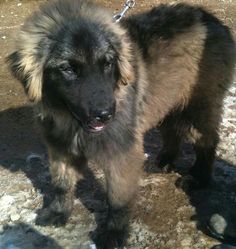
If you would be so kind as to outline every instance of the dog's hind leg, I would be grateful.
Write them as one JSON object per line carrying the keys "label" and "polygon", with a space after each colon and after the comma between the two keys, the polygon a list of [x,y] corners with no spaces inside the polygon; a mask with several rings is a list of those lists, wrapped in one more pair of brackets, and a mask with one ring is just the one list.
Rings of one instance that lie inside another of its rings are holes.
{"label": "dog's hind leg", "polygon": [[160,153],[157,158],[157,166],[161,168],[163,172],[168,172],[172,170],[174,166],[173,164],[179,153],[181,141],[183,136],[183,132],[181,129],[181,125],[177,124],[176,120],[177,120],[175,117],[169,116],[163,122],[160,127],[160,130],[162,138],[163,144]]}
{"label": "dog's hind leg", "polygon": [[108,214],[103,227],[102,228],[102,233],[98,235],[95,241],[99,249],[102,248],[102,249],[123,248],[123,247],[128,236],[129,219],[130,211],[136,191],[137,191],[139,179],[144,160],[144,156],[142,146],[138,148],[132,148],[131,151],[124,152],[119,159],[115,154],[113,159],[109,159],[105,168],[104,169],[106,178],[106,182],[108,201]]}
{"label": "dog's hind leg", "polygon": [[[190,170],[190,173],[196,181],[198,187],[204,187],[208,185],[211,179],[213,168],[214,161],[215,157],[216,148],[219,140],[218,131],[219,124],[222,111],[221,106],[216,104],[209,101],[208,105],[201,108],[191,107],[188,113],[192,113],[192,115],[187,115],[191,118],[189,120],[191,124],[192,124],[187,134],[187,136],[192,143],[196,154],[196,160],[193,166]],[[198,111],[198,115],[194,116],[194,113]]]}
{"label": "dog's hind leg", "polygon": [[192,168],[190,169],[190,173],[198,183],[199,187],[205,187],[210,182],[213,169],[213,167],[215,156],[216,147],[218,142],[218,135],[216,130],[211,130],[205,129],[202,133],[200,138],[196,140],[194,144],[194,148],[196,153],[196,160]]}
{"label": "dog's hind leg", "polygon": [[[73,162],[70,158],[64,157],[60,154],[51,149],[50,149],[49,153],[50,159],[50,168],[53,186],[54,186],[54,197],[52,201],[49,206],[39,210],[38,216],[35,222],[39,225],[53,225],[57,226],[64,225],[67,221],[72,211],[73,206],[74,194],[76,183],[78,178],[80,174],[77,172],[73,166]],[[80,164],[84,164],[84,159],[80,159]]]}

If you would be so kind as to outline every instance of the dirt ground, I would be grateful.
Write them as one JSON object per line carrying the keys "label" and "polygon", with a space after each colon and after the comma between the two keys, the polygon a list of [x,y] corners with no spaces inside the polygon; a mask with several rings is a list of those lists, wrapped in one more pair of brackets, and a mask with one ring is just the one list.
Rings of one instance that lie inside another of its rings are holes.
{"label": "dirt ground", "polygon": [[[25,18],[31,14],[44,0],[0,0],[0,180],[0,249],[63,249],[77,249],[95,248],[89,236],[103,215],[105,210],[102,188],[103,174],[91,164],[94,175],[89,173],[88,178],[78,183],[77,197],[73,214],[66,226],[62,228],[46,227],[39,227],[34,224],[37,211],[51,196],[50,176],[45,148],[41,140],[37,126],[33,120],[33,114],[31,105],[28,101],[20,84],[10,75],[5,62],[6,56],[13,51],[15,36]],[[210,235],[207,229],[207,223],[212,215],[216,213],[223,216],[231,214],[236,208],[236,82],[234,82],[225,101],[225,111],[220,130],[221,141],[217,153],[217,158],[213,182],[208,189],[195,191],[178,188],[178,181],[187,170],[193,159],[191,147],[184,143],[182,157],[176,163],[178,172],[165,175],[153,170],[153,160],[160,148],[161,142],[158,137],[158,131],[154,130],[146,135],[145,146],[148,157],[146,171],[141,182],[136,205],[135,205],[128,248],[139,249],[209,249],[221,243]],[[188,0],[188,2],[202,5],[214,13],[230,27],[236,37],[236,0]],[[150,8],[159,3],[181,2],[177,1],[152,0],[148,1],[139,0],[131,13],[138,12]],[[113,1],[97,0],[101,3],[110,8],[116,13],[120,10],[124,0]],[[234,211],[227,228],[236,238],[236,216]]]}

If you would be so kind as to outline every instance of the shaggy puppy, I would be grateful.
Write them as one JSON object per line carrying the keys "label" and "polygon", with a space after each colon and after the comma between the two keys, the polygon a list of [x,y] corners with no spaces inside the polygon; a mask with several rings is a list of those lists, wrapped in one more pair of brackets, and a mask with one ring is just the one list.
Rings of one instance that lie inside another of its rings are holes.
{"label": "shaggy puppy", "polygon": [[221,114],[222,100],[232,78],[235,55],[235,45],[228,28],[213,16],[200,8],[181,4],[168,6],[162,5],[147,12],[129,17],[118,23],[112,22],[112,14],[100,7],[84,0],[61,0],[47,4],[27,20],[17,38],[16,51],[9,56],[9,62],[13,73],[22,83],[30,99],[36,103],[40,110],[40,121],[48,148],[51,166],[52,179],[57,191],[55,198],[48,208],[43,210],[37,220],[42,225],[52,224],[57,225],[64,224],[72,211],[74,186],[88,160],[93,160],[104,169],[109,209],[104,230],[97,242],[98,247],[103,248],[123,247],[127,230],[129,208],[137,188],[137,184],[144,160],[143,145],[143,136],[146,131],[160,123],[164,144],[159,163],[161,167],[172,163],[177,155],[181,140],[185,135],[193,143],[196,151],[196,161],[191,170],[192,176],[203,186],[207,184],[210,178],[218,137],[217,132]]}

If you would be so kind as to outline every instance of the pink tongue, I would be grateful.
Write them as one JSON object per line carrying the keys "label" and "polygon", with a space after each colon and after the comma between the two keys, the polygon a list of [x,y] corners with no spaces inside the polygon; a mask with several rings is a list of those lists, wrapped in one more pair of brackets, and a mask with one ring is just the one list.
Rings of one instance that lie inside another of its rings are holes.
{"label": "pink tongue", "polygon": [[93,121],[89,123],[89,127],[97,131],[99,131],[103,129],[105,125],[102,123],[98,121]]}

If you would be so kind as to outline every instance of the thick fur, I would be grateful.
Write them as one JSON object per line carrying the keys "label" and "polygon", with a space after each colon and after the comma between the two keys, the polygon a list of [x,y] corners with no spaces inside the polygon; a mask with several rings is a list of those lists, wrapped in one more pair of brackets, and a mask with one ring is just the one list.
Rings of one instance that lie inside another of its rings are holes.
{"label": "thick fur", "polygon": [[[163,150],[158,160],[161,167],[171,164],[177,155],[182,138],[187,137],[194,145],[196,152],[196,161],[191,170],[193,177],[202,185],[206,185],[210,179],[218,138],[217,132],[220,119],[223,98],[232,79],[235,57],[235,44],[229,31],[219,20],[199,7],[194,7],[183,4],[173,5],[161,5],[147,12],[129,17],[118,24],[112,21],[112,15],[106,10],[87,1],[77,0],[60,1],[44,6],[26,21],[18,37],[16,51],[9,56],[9,62],[13,73],[22,83],[30,99],[37,103],[40,114],[40,120],[49,151],[52,178],[57,190],[55,198],[49,207],[41,212],[38,223],[43,225],[52,223],[58,225],[65,223],[72,209],[74,185],[86,166],[88,160],[93,160],[105,170],[109,210],[104,231],[97,243],[100,248],[112,248],[123,246],[128,223],[127,214],[137,188],[137,184],[144,160],[143,151],[143,136],[145,132],[159,124],[164,140]],[[98,134],[92,134],[85,129],[91,114],[90,110],[98,111],[98,107],[109,109],[113,117],[103,131]],[[61,69],[61,64],[66,62],[71,68]]]}

